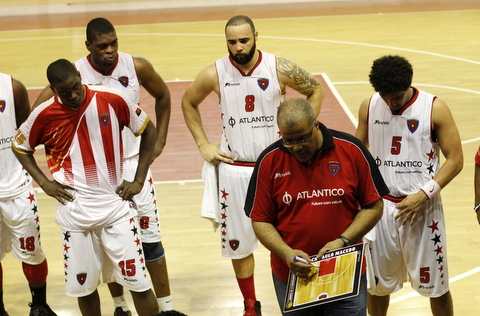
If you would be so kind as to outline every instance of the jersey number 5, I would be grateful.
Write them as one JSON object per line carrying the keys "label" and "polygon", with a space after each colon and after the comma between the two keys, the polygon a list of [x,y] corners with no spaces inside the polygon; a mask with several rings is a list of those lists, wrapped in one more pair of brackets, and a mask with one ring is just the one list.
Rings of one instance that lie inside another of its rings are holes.
{"label": "jersey number 5", "polygon": [[392,155],[396,155],[400,154],[401,149],[401,145],[402,137],[400,136],[396,136],[392,137],[391,153]]}
{"label": "jersey number 5", "polygon": [[430,268],[428,267],[423,267],[421,268],[420,269],[420,282],[424,284],[430,282]]}
{"label": "jersey number 5", "polygon": [[255,107],[255,96],[253,95],[247,95],[245,98],[245,110],[246,112],[250,112],[254,111]]}

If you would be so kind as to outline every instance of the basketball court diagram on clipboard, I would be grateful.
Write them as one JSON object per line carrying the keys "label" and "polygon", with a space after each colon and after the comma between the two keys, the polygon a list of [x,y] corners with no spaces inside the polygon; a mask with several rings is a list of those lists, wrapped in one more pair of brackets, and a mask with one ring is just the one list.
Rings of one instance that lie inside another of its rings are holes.
{"label": "basketball court diagram on clipboard", "polygon": [[287,287],[287,293],[284,308],[284,312],[288,312],[323,304],[342,299],[352,297],[358,295],[362,270],[364,244],[361,243],[325,253],[321,259],[317,259],[316,256],[312,256],[311,261],[320,268],[312,268],[308,279],[299,278],[290,271]]}

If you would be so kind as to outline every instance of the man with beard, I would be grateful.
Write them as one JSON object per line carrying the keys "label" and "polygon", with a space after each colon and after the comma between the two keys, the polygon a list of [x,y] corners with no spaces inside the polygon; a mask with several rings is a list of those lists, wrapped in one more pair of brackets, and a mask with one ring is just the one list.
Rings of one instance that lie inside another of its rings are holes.
{"label": "man with beard", "polygon": [[[319,114],[324,94],[321,85],[314,76],[297,66],[294,62],[256,49],[257,32],[251,19],[245,16],[239,15],[231,18],[226,24],[225,32],[229,54],[203,69],[194,81],[187,89],[182,100],[182,108],[185,120],[205,161],[212,164],[218,164],[218,189],[221,229],[222,256],[231,259],[236,277],[244,299],[244,315],[253,316],[261,315],[260,304],[256,298],[254,282],[254,261],[253,252],[258,245],[250,220],[243,211],[248,184],[257,157],[268,145],[280,138],[276,120],[276,110],[284,98],[287,86],[306,96],[314,108],[316,117]],[[210,142],[205,134],[198,106],[213,90],[219,97],[223,131],[220,142]]]}
{"label": "man with beard", "polygon": [[[153,155],[152,161],[161,154],[166,143],[171,107],[170,93],[166,84],[147,59],[138,56],[134,56],[118,51],[118,38],[114,27],[106,18],[96,18],[87,23],[85,45],[90,54],[73,63],[80,73],[83,84],[116,88],[123,92],[131,100],[139,105],[141,85],[155,99],[156,127],[158,136]],[[143,248],[147,262],[147,266],[155,291],[160,310],[169,310],[173,308],[164,249],[161,242],[159,216],[156,204],[156,196],[150,169],[142,191],[134,197],[138,208],[138,219],[140,223],[141,235]],[[139,149],[139,139],[132,134],[129,129],[123,129],[123,138],[125,171],[124,178],[129,181],[133,180],[138,163]],[[122,287],[107,276],[106,280],[113,298],[115,307],[115,316],[132,315],[125,301]],[[48,86],[35,102],[34,107],[54,95]]]}

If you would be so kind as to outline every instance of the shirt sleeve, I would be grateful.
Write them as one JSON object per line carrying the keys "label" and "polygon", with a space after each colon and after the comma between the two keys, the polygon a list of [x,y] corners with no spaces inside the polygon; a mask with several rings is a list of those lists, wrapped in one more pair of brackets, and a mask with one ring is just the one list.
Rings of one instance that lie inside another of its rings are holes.
{"label": "shirt sleeve", "polygon": [[18,129],[13,141],[13,148],[18,152],[25,154],[30,154],[34,152],[36,147],[42,143],[42,136],[44,133],[45,125],[40,123],[46,121],[46,118],[42,119],[43,110],[46,106],[44,103],[42,107],[38,107],[31,113],[27,119]]}
{"label": "shirt sleeve", "polygon": [[150,119],[147,113],[138,105],[134,102],[129,99],[121,90],[115,89],[116,98],[121,97],[121,99],[120,106],[116,109],[116,113],[121,123],[128,127],[136,137],[137,136],[141,135],[145,129]]}

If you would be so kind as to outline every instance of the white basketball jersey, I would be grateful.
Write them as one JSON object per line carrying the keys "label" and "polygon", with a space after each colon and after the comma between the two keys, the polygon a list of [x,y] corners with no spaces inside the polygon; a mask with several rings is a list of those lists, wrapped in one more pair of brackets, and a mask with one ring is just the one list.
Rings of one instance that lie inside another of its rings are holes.
{"label": "white basketball jersey", "polygon": [[412,98],[398,114],[393,114],[389,107],[382,99],[378,93],[372,96],[369,107],[368,126],[369,126],[368,137],[371,152],[379,168],[390,191],[391,196],[400,197],[415,193],[428,181],[434,177],[439,168],[439,147],[432,132],[432,107],[436,96],[414,88],[414,94]]}
{"label": "white basketball jersey", "polygon": [[[122,52],[117,52],[117,63],[112,70],[108,74],[104,74],[99,70],[94,67],[90,60],[90,56],[84,57],[74,63],[82,78],[82,83],[92,86],[99,86],[115,88],[120,90],[129,98],[138,105],[140,102],[140,89],[141,87],[137,77],[133,59],[133,56]],[[122,133],[124,150],[124,158],[128,158],[137,155],[139,151],[140,139],[134,136],[129,129],[124,129]]]}
{"label": "white basketball jersey", "polygon": [[262,151],[270,144],[280,138],[276,118],[277,108],[284,99],[281,89],[276,68],[276,56],[260,51],[259,60],[250,73],[245,74],[235,66],[229,55],[216,61],[216,68],[219,81],[220,95],[220,105],[223,128],[220,149],[233,155],[235,160],[254,162]]}
{"label": "white basketball jersey", "polygon": [[0,73],[0,165],[0,199],[12,198],[31,188],[25,184],[31,183],[31,178],[13,154],[11,146],[16,130],[16,120],[14,99],[12,81],[12,77],[6,74]]}

